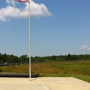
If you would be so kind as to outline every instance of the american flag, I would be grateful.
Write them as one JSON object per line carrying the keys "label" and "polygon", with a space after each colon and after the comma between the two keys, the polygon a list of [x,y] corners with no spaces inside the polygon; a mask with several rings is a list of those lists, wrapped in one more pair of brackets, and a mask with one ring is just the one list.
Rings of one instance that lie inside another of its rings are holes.
{"label": "american flag", "polygon": [[28,2],[28,0],[16,0],[14,1],[21,2]]}

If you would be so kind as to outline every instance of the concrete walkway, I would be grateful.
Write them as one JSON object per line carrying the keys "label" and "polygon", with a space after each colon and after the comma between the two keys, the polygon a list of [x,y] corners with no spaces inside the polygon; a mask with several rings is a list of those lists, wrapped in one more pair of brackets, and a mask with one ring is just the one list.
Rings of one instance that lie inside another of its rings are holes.
{"label": "concrete walkway", "polygon": [[71,77],[40,77],[38,78],[32,78],[32,81],[29,80],[29,78],[0,78],[0,90],[90,90],[90,83],[84,81]]}

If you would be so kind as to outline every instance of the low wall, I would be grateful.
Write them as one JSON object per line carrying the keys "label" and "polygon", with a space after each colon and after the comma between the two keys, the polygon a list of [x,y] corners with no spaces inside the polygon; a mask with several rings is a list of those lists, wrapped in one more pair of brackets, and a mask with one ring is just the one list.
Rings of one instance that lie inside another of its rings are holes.
{"label": "low wall", "polygon": [[[29,78],[29,74],[21,74],[15,73],[12,73],[8,74],[0,74],[0,77],[25,77]],[[38,77],[40,75],[38,74],[31,74],[31,77],[34,78]]]}

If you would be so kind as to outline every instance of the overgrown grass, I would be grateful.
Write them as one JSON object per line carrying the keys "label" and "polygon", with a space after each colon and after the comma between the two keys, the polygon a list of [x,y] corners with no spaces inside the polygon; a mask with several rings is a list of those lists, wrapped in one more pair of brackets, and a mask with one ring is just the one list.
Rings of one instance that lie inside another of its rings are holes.
{"label": "overgrown grass", "polygon": [[[32,64],[32,73],[38,73],[41,75],[39,76],[48,77],[75,77],[86,81],[90,82],[90,60],[86,61],[71,61],[57,62],[46,62],[34,64]],[[4,74],[6,72],[11,73],[28,73],[29,70],[28,67],[29,69],[28,65],[17,65],[15,66],[10,66],[0,67],[0,68]]]}
{"label": "overgrown grass", "polygon": [[0,68],[2,71],[2,73],[28,73],[29,69],[28,70],[28,65],[15,65],[11,66],[6,66],[0,67]]}

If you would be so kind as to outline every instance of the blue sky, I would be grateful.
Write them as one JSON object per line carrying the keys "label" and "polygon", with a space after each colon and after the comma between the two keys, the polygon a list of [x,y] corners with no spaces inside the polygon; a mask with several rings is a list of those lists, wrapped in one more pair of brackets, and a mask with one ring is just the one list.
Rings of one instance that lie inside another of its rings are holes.
{"label": "blue sky", "polygon": [[[90,35],[90,0],[46,0],[31,0],[31,17],[30,21],[31,21],[30,25],[31,29],[31,55],[34,56],[43,56],[60,55],[75,54],[90,54],[90,41],[89,43]],[[26,3],[22,3],[14,2],[14,0],[3,0],[3,1],[0,5],[0,52],[4,54],[4,53],[11,54],[19,56],[26,54],[28,55],[28,11],[28,4]]]}

